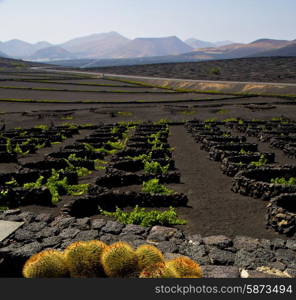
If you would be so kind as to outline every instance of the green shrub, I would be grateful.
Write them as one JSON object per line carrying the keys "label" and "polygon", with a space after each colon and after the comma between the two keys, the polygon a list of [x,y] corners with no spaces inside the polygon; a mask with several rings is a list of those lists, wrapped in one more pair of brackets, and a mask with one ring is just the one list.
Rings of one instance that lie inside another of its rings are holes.
{"label": "green shrub", "polygon": [[229,110],[225,109],[221,109],[216,113],[221,115],[229,113]]}
{"label": "green shrub", "polygon": [[210,68],[208,72],[210,73],[208,74],[216,75],[220,75],[221,73],[221,69],[218,67],[214,67]]}
{"label": "green shrub", "polygon": [[142,192],[153,194],[151,195],[157,194],[166,195],[170,195],[174,193],[174,192],[163,185],[159,184],[159,180],[155,178],[143,183],[142,190]]}
{"label": "green shrub", "polygon": [[169,169],[169,164],[162,166],[159,162],[155,161],[145,161],[144,164],[144,171],[145,173],[156,174],[167,174]]}
{"label": "green shrub", "polygon": [[113,149],[116,150],[121,150],[125,147],[124,146],[123,142],[117,141],[118,142],[113,142],[109,141],[105,144],[111,147],[112,149],[113,151]]}
{"label": "green shrub", "polygon": [[12,153],[13,151],[12,147],[11,140],[10,138],[6,138],[6,152],[8,153]]}
{"label": "green shrub", "polygon": [[26,189],[32,189],[41,188],[43,184],[44,180],[44,176],[40,176],[37,180],[36,182],[28,183],[24,184],[23,188],[24,187]]}
{"label": "green shrub", "polygon": [[227,123],[232,122],[238,122],[238,119],[236,118],[226,118],[228,119],[224,119],[223,122]]}
{"label": "green shrub", "polygon": [[118,207],[115,212],[100,211],[103,215],[115,217],[117,221],[126,224],[132,224],[139,225],[147,227],[157,225],[167,226],[172,225],[183,225],[187,223],[186,221],[178,218],[175,210],[172,206],[167,210],[162,212],[156,210],[148,211],[144,208],[140,208],[137,206],[130,212],[124,212]]}
{"label": "green shrub", "polygon": [[242,148],[239,153],[239,154],[244,155],[248,155],[252,152],[246,151],[246,150]]}
{"label": "green shrub", "polygon": [[259,161],[253,161],[249,164],[252,166],[260,167],[265,165],[269,162],[268,161],[263,153],[260,157]]}
{"label": "green shrub", "polygon": [[86,143],[83,143],[83,144],[85,148],[85,150],[96,153],[104,153],[108,155],[112,155],[115,154],[117,150],[113,149],[112,150],[108,150],[102,147],[100,148],[96,148],[90,144]]}
{"label": "green shrub", "polygon": [[295,185],[296,183],[296,178],[294,177],[290,177],[289,179],[285,179],[284,177],[280,178],[277,178],[271,179],[271,183],[285,185]]}
{"label": "green shrub", "polygon": [[25,155],[29,154],[29,150],[24,152],[21,148],[19,144],[17,143],[14,149],[13,148],[13,152],[14,152],[21,155]]}
{"label": "green shrub", "polygon": [[47,125],[42,124],[34,126],[34,128],[44,130],[44,131],[49,129],[49,127]]}
{"label": "green shrub", "polygon": [[122,116],[131,116],[134,114],[131,112],[125,111],[123,112],[117,112],[117,115]]}
{"label": "green shrub", "polygon": [[67,177],[65,177],[61,178],[61,174],[60,172],[65,170],[56,171],[58,170],[52,169],[52,173],[51,177],[49,177],[45,183],[44,178],[45,177],[41,176],[40,176],[36,182],[28,183],[24,184],[23,188],[28,189],[35,189],[40,188],[43,186],[47,187],[51,194],[52,198],[51,200],[53,204],[55,204],[60,201],[60,196],[63,195],[80,196],[88,192],[89,184],[68,185]]}
{"label": "green shrub", "polygon": [[9,181],[5,182],[5,185],[8,185],[12,187],[17,187],[18,185],[17,180],[16,182],[15,178],[13,178]]}
{"label": "green shrub", "polygon": [[160,120],[153,123],[155,125],[165,125],[169,123],[169,120],[165,119],[160,119]]}

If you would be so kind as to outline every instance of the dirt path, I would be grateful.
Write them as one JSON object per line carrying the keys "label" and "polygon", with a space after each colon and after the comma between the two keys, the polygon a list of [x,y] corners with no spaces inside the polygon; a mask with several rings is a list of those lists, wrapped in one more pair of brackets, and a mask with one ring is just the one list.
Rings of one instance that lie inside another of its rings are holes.
{"label": "dirt path", "polygon": [[175,147],[174,156],[176,167],[181,171],[181,179],[183,184],[174,186],[174,190],[187,194],[191,208],[179,208],[178,211],[179,216],[187,220],[188,224],[180,227],[186,232],[192,234],[202,234],[203,236],[223,234],[230,236],[243,235],[259,238],[278,238],[278,234],[265,228],[265,207],[267,203],[261,200],[244,196],[231,192],[232,178],[223,175],[220,169],[220,163],[209,161],[207,152],[200,150],[200,145],[195,143],[194,139],[190,135],[183,126],[170,126],[171,135],[169,139],[170,146]]}

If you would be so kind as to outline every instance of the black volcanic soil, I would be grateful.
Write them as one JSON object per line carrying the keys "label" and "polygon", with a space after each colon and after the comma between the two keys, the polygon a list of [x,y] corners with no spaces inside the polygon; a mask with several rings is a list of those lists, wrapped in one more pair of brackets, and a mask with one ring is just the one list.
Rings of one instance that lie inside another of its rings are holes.
{"label": "black volcanic soil", "polygon": [[[274,117],[285,117],[295,120],[295,102],[277,98],[259,97],[241,98],[233,97],[222,101],[220,95],[208,96],[218,100],[206,100],[190,103],[180,100],[188,98],[191,94],[177,95],[154,95],[142,93],[136,99],[150,100],[152,96],[156,103],[152,104],[143,103],[133,104],[107,104],[71,103],[67,104],[0,102],[0,120],[4,122],[8,130],[16,127],[29,128],[39,124],[51,124],[60,125],[66,122],[79,124],[88,123],[96,124],[105,123],[115,123],[121,121],[157,121],[165,119],[175,122],[197,119],[203,120],[211,118],[222,120],[229,118],[258,119],[269,120]],[[177,191],[183,192],[188,195],[190,208],[178,208],[179,216],[189,221],[187,225],[181,226],[186,232],[194,234],[199,233],[203,235],[222,234],[231,236],[238,235],[244,235],[263,238],[283,237],[265,228],[264,219],[266,203],[260,200],[242,196],[231,192],[231,178],[222,174],[219,163],[211,162],[208,158],[208,153],[200,150],[199,146],[185,129],[183,125],[178,126],[170,126],[171,135],[169,139],[170,145],[175,148],[174,157],[177,167],[180,171],[183,184],[171,186]],[[42,98],[41,93],[48,99],[72,100],[81,99],[81,95],[89,97],[92,93],[58,92],[46,91],[46,92],[19,90],[10,90],[0,89],[0,98],[8,97],[13,98],[31,98],[34,94],[37,99]],[[27,158],[32,161],[42,159],[42,155],[51,152],[57,151],[64,144],[51,148],[45,149]],[[288,160],[280,151],[276,151],[276,157],[279,163],[294,163],[295,160]],[[1,172],[7,172],[17,169],[17,164],[0,164]],[[130,93],[111,96],[126,101],[136,98],[134,94]],[[157,103],[164,97],[173,97],[168,99],[180,99],[179,103]],[[260,151],[275,152],[269,148],[267,144],[260,144]],[[35,207],[22,208],[28,210],[45,211],[47,208]],[[94,99],[101,100],[107,99],[102,93],[97,94]],[[89,79],[93,83],[104,83],[104,80]],[[28,82],[21,84],[27,87],[37,86]],[[59,205],[55,214],[67,199],[65,198]],[[43,83],[43,87],[52,88],[52,84],[47,85]],[[87,131],[81,131],[81,137],[86,135]],[[193,95],[198,98],[203,96],[199,94]],[[58,76],[51,75],[55,81]],[[74,142],[67,139],[65,143]],[[63,84],[67,85],[64,80],[60,80]],[[46,74],[34,74],[40,76]],[[249,140],[258,143],[257,140]],[[93,180],[93,177],[85,179]]]}
{"label": "black volcanic soil", "polygon": [[[87,69],[90,71],[96,71],[106,73],[146,76],[169,78],[194,79],[199,80],[233,81],[254,82],[271,82],[296,83],[296,57],[271,57],[269,58],[247,58],[211,61],[186,63],[178,63],[156,64],[146,65],[124,66]],[[219,74],[213,74],[213,68],[218,68],[220,72]]]}

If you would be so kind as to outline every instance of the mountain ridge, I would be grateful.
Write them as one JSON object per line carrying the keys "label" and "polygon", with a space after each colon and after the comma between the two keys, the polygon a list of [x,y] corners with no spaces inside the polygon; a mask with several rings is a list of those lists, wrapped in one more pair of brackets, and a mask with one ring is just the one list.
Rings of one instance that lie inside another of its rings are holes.
{"label": "mountain ridge", "polygon": [[6,42],[0,42],[0,55],[9,57],[30,60],[45,61],[61,61],[62,64],[67,60],[72,60],[76,67],[81,60],[81,66],[91,64],[95,66],[101,64],[105,65],[109,63],[132,64],[133,62],[142,64],[148,62],[169,62],[192,61],[239,58],[244,57],[269,56],[296,56],[296,50],[293,45],[296,41],[281,40],[262,38],[256,40],[249,43],[231,43],[231,41],[211,42],[203,41],[193,38],[183,41],[176,36],[149,38],[141,37],[133,39],[129,39],[114,31],[103,33],[96,33],[72,39],[64,43],[54,45],[46,41],[42,41],[34,44],[28,43],[18,39],[14,39]]}

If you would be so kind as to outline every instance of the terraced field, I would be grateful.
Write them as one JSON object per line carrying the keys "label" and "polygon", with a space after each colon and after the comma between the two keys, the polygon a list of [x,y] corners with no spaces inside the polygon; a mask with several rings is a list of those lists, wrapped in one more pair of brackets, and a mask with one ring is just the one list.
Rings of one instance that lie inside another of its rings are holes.
{"label": "terraced field", "polygon": [[186,255],[200,264],[205,277],[239,277],[248,272],[256,276],[296,277],[296,234],[295,201],[296,195],[295,146],[296,136],[295,99],[291,98],[237,95],[228,95],[216,93],[182,92],[132,82],[69,74],[30,71],[0,73],[0,220],[25,223],[0,242],[0,277],[20,277],[23,265],[30,256],[48,248],[63,250],[72,242],[99,239],[108,244],[118,241],[127,241],[135,247],[145,243],[156,245],[167,256],[174,254]]}

